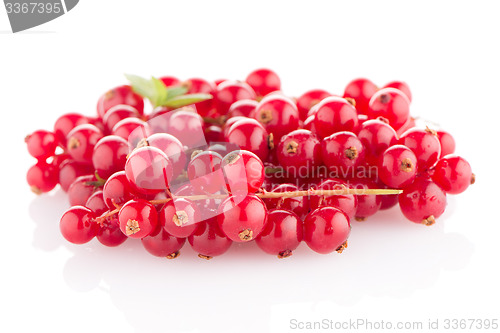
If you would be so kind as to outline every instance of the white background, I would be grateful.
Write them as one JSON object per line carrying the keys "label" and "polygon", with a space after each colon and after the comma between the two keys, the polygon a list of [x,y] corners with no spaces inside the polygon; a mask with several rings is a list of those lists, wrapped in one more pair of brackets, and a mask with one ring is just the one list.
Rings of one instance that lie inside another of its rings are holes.
{"label": "white background", "polygon": [[[290,319],[302,321],[366,319],[374,321],[424,321],[425,328],[429,319],[500,319],[499,263],[498,170],[500,67],[498,2],[476,1],[472,2],[334,1],[100,1],[82,0],[73,10],[61,18],[22,33],[11,34],[4,8],[0,7],[0,56],[1,210],[0,332],[291,332]],[[25,150],[23,136],[38,128],[50,129],[57,116],[72,110],[93,116],[98,96],[110,87],[124,83],[123,72],[144,75],[175,75],[185,79],[191,77],[243,79],[253,68],[268,66],[280,74],[285,92],[293,96],[317,87],[341,94],[347,81],[365,75],[381,85],[393,79],[407,80],[413,91],[412,113],[440,124],[457,138],[457,152],[471,162],[478,182],[461,196],[450,196],[447,210],[435,226],[426,227],[405,221],[397,207],[353,226],[348,249],[343,254],[317,255],[302,244],[292,257],[283,261],[262,253],[253,245],[233,246],[226,255],[207,262],[199,259],[187,245],[178,259],[171,261],[148,256],[139,243],[130,241],[120,248],[105,248],[95,240],[83,247],[66,243],[58,231],[59,217],[68,206],[62,190],[36,197],[25,183],[25,172],[34,161]]]}

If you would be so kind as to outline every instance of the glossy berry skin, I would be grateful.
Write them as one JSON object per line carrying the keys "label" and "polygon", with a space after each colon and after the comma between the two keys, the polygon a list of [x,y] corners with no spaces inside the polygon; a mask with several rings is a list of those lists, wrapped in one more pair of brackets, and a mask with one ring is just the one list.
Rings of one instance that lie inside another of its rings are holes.
{"label": "glossy berry skin", "polygon": [[115,204],[120,206],[131,200],[135,198],[136,195],[133,186],[129,182],[126,176],[125,171],[115,172],[110,178],[108,178],[103,187],[103,198],[105,203],[109,209],[113,210],[116,208]]}
{"label": "glossy berry skin", "polygon": [[376,85],[371,81],[365,78],[358,78],[348,83],[345,89],[343,97],[353,98],[356,103],[356,108],[359,113],[364,114],[368,114],[369,103],[372,96],[376,93],[378,89]]}
{"label": "glossy berry skin", "polygon": [[404,94],[408,99],[411,103],[412,99],[412,95],[410,90],[409,85],[404,82],[400,81],[392,81],[388,83],[382,88],[394,88],[399,90],[404,93]]}
{"label": "glossy berry skin", "polygon": [[204,129],[205,141],[209,144],[217,142],[223,142],[224,140],[224,136],[222,132],[222,128],[216,125],[210,125]]}
{"label": "glossy berry skin", "polygon": [[60,223],[60,230],[64,238],[68,241],[74,244],[83,244],[88,242],[96,236],[98,231],[98,225],[95,221],[96,216],[94,214],[90,209],[82,206],[74,206],[65,212],[61,218]]}
{"label": "glossy berry skin", "polygon": [[227,142],[235,144],[241,149],[250,151],[256,154],[263,161],[267,159],[269,152],[269,146],[273,144],[266,129],[255,119],[244,118],[233,123],[227,133],[226,138]]}
{"label": "glossy berry skin", "polygon": [[311,249],[316,252],[322,254],[327,254],[340,249],[347,240],[349,236],[351,227],[349,218],[344,212],[337,208],[333,207],[323,207],[315,210],[308,215],[304,222],[304,240]]}
{"label": "glossy berry skin", "polygon": [[[349,194],[345,195],[319,196],[311,196],[309,199],[310,205],[310,209],[314,210],[320,207],[325,206],[335,207],[341,210],[350,218],[354,217],[356,213],[358,204],[357,201],[357,196]],[[319,184],[317,187],[317,190],[340,190],[351,187],[343,181],[339,179],[327,179]]]}
{"label": "glossy berry skin", "polygon": [[184,149],[181,142],[177,138],[172,135],[165,133],[157,133],[148,137],[146,141],[147,145],[158,148],[166,154],[172,163],[173,169],[173,178],[175,178],[179,175],[185,170],[187,159]]}
{"label": "glossy berry skin", "polygon": [[181,83],[181,82],[177,77],[171,76],[163,76],[158,79],[163,82],[166,87],[170,87],[180,85]]}
{"label": "glossy berry skin", "polygon": [[66,140],[67,136],[71,130],[77,126],[89,123],[88,118],[80,114],[76,113],[69,113],[61,116],[57,119],[54,125],[54,133],[56,136],[58,141],[62,147],[66,147]]}
{"label": "glossy berry skin", "polygon": [[118,136],[126,140],[129,144],[130,149],[135,148],[140,141],[148,137],[151,133],[151,129],[147,123],[137,118],[126,118],[116,123],[111,132],[111,134]]}
{"label": "glossy berry skin", "polygon": [[272,94],[261,100],[255,111],[254,118],[260,122],[266,129],[268,133],[273,135],[275,142],[279,142],[282,136],[283,136],[299,127],[299,113],[296,105],[292,100],[284,96],[277,94]]}
{"label": "glossy berry skin", "polygon": [[107,92],[100,97],[98,101],[97,108],[97,112],[99,117],[103,118],[107,111],[113,107],[117,105],[123,104],[128,105],[134,107],[142,116],[144,107],[144,101],[142,97],[134,92],[131,87],[127,85],[123,85],[112,89]]}
{"label": "glossy berry skin", "polygon": [[439,185],[447,194],[458,194],[465,191],[471,183],[472,177],[472,172],[470,164],[463,158],[459,156],[447,155],[439,160],[436,165],[432,177],[435,183]]}
{"label": "glossy berry skin", "polygon": [[339,173],[347,174],[364,161],[364,146],[355,134],[351,132],[338,132],[324,138],[321,144],[323,161],[326,166],[332,171],[341,172]]}
{"label": "glossy berry skin", "polygon": [[131,185],[139,192],[145,194],[157,193],[168,188],[173,176],[173,166],[167,155],[162,151],[157,148],[148,146],[135,149],[129,156],[125,165],[125,173]]}
{"label": "glossy berry skin", "polygon": [[129,147],[127,141],[119,136],[109,135],[98,141],[94,148],[92,158],[92,162],[95,170],[100,177],[106,179],[114,173],[124,169],[126,158],[129,152]]}
{"label": "glossy berry skin", "polygon": [[373,119],[380,117],[387,119],[390,125],[396,130],[397,130],[401,127],[408,121],[410,112],[410,103],[407,97],[399,90],[392,88],[383,88],[376,92],[372,97],[369,103],[369,109],[367,115]]}
{"label": "glossy berry skin", "polygon": [[[266,205],[269,210],[277,208],[281,209],[293,212],[298,215],[301,219],[305,217],[309,210],[309,205],[308,200],[306,196],[298,196],[300,197],[284,198],[269,198],[263,199]],[[271,190],[272,193],[292,192],[300,190],[295,185],[291,184],[280,184]]]}
{"label": "glossy berry skin", "polygon": [[319,138],[324,138],[334,133],[342,131],[347,131],[354,132],[358,127],[358,121],[356,109],[343,98],[333,96],[331,97],[327,97],[315,106],[316,111],[315,115],[314,124],[316,132]]}
{"label": "glossy berry skin", "polygon": [[94,171],[93,165],[87,164],[83,164],[70,159],[67,160],[63,161],[59,167],[58,181],[64,191],[68,191],[70,185],[74,182],[76,178],[86,175],[92,175]]}
{"label": "glossy berry skin", "polygon": [[131,106],[125,105],[116,105],[107,111],[102,120],[104,126],[107,132],[111,133],[115,125],[119,122],[125,119],[130,118],[138,118],[140,115],[136,109]]}
{"label": "glossy berry skin", "polygon": [[437,162],[441,153],[441,148],[440,143],[435,131],[428,129],[412,128],[405,132],[400,138],[399,143],[406,146],[414,152],[417,159],[418,167],[418,171],[422,172],[427,170]]}
{"label": "glossy berry skin", "polygon": [[376,164],[381,154],[388,148],[398,143],[398,140],[396,132],[389,124],[383,121],[377,119],[375,120],[367,120],[361,125],[357,136],[365,148],[365,153],[367,161],[371,164]]}
{"label": "glossy berry skin", "polygon": [[247,84],[253,88],[258,97],[262,97],[274,91],[279,91],[281,88],[281,82],[279,76],[273,71],[268,69],[262,68],[263,69],[258,69],[250,73],[245,80]]}
{"label": "glossy berry skin", "polygon": [[71,156],[72,159],[78,162],[83,163],[88,163],[91,161],[94,148],[98,141],[103,137],[103,133],[96,126],[88,124],[76,126],[71,132],[68,133],[67,140],[67,151]]}
{"label": "glossy berry skin", "polygon": [[120,245],[126,241],[129,238],[121,232],[119,225],[119,220],[116,218],[110,218],[112,219],[107,219],[103,222],[101,227],[100,227],[96,237],[100,243],[108,247],[115,247]]}
{"label": "glossy berry skin", "polygon": [[199,253],[199,257],[207,259],[224,254],[229,249],[233,242],[223,233],[218,224],[217,217],[213,217],[204,222],[198,224],[194,233],[189,236],[188,240],[193,250]]}
{"label": "glossy berry skin", "polygon": [[303,224],[299,217],[294,213],[290,211],[279,209],[268,211],[268,217],[266,225],[260,235],[256,238],[256,242],[260,249],[269,254],[276,255],[280,258],[284,258],[290,256],[294,250],[298,247],[303,238]]}
{"label": "glossy berry skin", "polygon": [[193,112],[181,110],[183,111],[176,111],[171,115],[168,126],[168,133],[177,138],[181,143],[189,148],[195,148],[205,146],[206,144],[203,127],[203,118],[198,114]]}
{"label": "glossy berry skin", "polygon": [[86,176],[81,176],[75,179],[75,180],[70,186],[68,190],[68,196],[69,202],[71,206],[80,205],[85,205],[87,201],[92,194],[100,188],[96,183],[96,178],[92,175],[88,175]]}
{"label": "glossy berry skin", "polygon": [[155,230],[158,222],[158,215],[154,206],[146,200],[140,199],[130,200],[122,206],[118,214],[120,229],[123,234],[131,238],[142,238],[147,236]]}
{"label": "glossy berry skin", "polygon": [[300,168],[309,168],[317,166],[321,164],[321,144],[317,137],[310,131],[304,129],[300,129],[291,132],[281,138],[281,140],[277,148],[277,156],[280,164],[287,169],[289,173],[294,172],[297,176]]}
{"label": "glossy berry skin", "polygon": [[243,150],[238,151],[234,151],[226,155],[223,159],[221,165],[225,180],[227,191],[233,194],[240,194],[253,193],[259,190],[263,183],[265,175],[265,171],[263,163],[256,155],[251,152]]}
{"label": "glossy berry skin", "polygon": [[417,159],[415,155],[408,147],[401,145],[394,145],[386,150],[379,159],[378,168],[378,176],[382,182],[391,188],[404,188],[413,182],[415,178],[417,170]]}
{"label": "glossy berry skin", "polygon": [[315,130],[314,121],[315,117],[316,116],[312,115],[308,117],[307,118],[303,123],[303,125],[302,127],[307,130],[311,131],[312,133],[316,133],[316,128]]}
{"label": "glossy berry skin", "polygon": [[243,99],[235,102],[231,105],[228,111],[227,116],[228,119],[234,117],[239,116],[248,117],[252,117],[253,112],[254,113],[258,103],[256,100],[247,99]]}
{"label": "glossy berry skin", "polygon": [[327,97],[332,96],[329,92],[319,89],[315,89],[306,92],[296,99],[296,104],[299,112],[299,116],[301,120],[305,120],[307,118],[309,110],[314,106]]}
{"label": "glossy berry skin", "polygon": [[[192,78],[183,82],[183,86],[185,86],[188,90],[188,94],[202,93],[207,94],[215,95],[216,85],[212,82],[210,82],[200,78]],[[195,104],[197,111],[201,116],[205,116],[209,114],[213,107],[214,106],[213,99],[209,99]]]}
{"label": "glossy berry skin", "polygon": [[413,222],[428,225],[432,225],[439,216],[441,216],[445,209],[446,205],[446,194],[441,188],[430,179],[422,177],[418,177],[414,182],[405,188],[399,196],[399,202],[401,210],[407,219]]}
{"label": "glossy berry skin", "polygon": [[202,221],[202,214],[194,202],[188,199],[182,198],[177,198],[166,203],[160,211],[159,214],[160,223],[168,233],[176,237],[184,238],[190,236],[195,231],[198,222]]}
{"label": "glossy berry skin", "polygon": [[197,153],[191,160],[187,169],[187,173],[191,184],[196,191],[203,193],[213,194],[223,189],[225,184],[223,173],[221,168],[222,156],[216,152],[208,151]]}
{"label": "glossy berry skin", "polygon": [[[357,200],[358,204],[355,216],[356,219],[361,221],[368,217],[373,215],[378,212],[380,208],[382,203],[382,199],[383,195],[357,195]],[[365,179],[357,179],[350,183],[351,186],[356,189],[376,189],[378,188],[377,184],[369,180]]]}
{"label": "glossy berry skin", "polygon": [[218,112],[223,115],[227,114],[230,107],[234,102],[245,99],[250,99],[255,100],[257,96],[254,90],[245,82],[233,81],[228,80],[221,83],[217,86],[215,94],[215,105]]}
{"label": "glossy berry skin", "polygon": [[441,151],[440,158],[447,155],[452,154],[455,152],[455,148],[456,146],[455,141],[452,135],[445,131],[441,130],[437,130],[436,132],[440,143],[441,149]]}
{"label": "glossy berry skin", "polygon": [[85,207],[89,208],[97,216],[99,216],[108,211],[108,208],[105,203],[103,197],[103,192],[104,191],[100,190],[95,192],[90,196],[85,204]]}
{"label": "glossy berry skin", "polygon": [[38,163],[34,165],[28,170],[26,178],[29,185],[33,193],[39,194],[51,191],[58,183],[58,171],[56,167],[43,161],[39,161]]}
{"label": "glossy berry skin", "polygon": [[232,125],[241,120],[246,120],[249,118],[242,116],[237,116],[227,119],[227,120],[223,125],[222,127],[224,139],[225,137],[227,142],[227,135],[232,126]]}
{"label": "glossy berry skin", "polygon": [[53,133],[43,130],[38,130],[29,135],[25,139],[25,143],[26,141],[28,151],[30,155],[38,159],[44,160],[54,155],[58,144],[56,137]]}
{"label": "glossy berry skin", "polygon": [[231,196],[225,199],[220,205],[218,209],[218,217],[217,217],[219,226],[228,238],[236,242],[246,242],[255,239],[262,231],[267,221],[267,217],[268,213],[264,203],[261,199],[253,195],[249,195],[245,197],[239,197]]}
{"label": "glossy berry skin", "polygon": [[185,243],[186,239],[184,238],[178,238],[171,235],[166,231],[162,228],[153,234],[148,236],[141,239],[142,244],[146,251],[155,256],[158,257],[174,258],[178,256],[178,253]]}

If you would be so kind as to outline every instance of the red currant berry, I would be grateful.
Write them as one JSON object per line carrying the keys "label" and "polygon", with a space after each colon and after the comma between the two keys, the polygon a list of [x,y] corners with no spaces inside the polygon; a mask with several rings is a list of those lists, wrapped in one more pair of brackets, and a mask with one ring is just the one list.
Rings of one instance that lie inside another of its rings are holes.
{"label": "red currant berry", "polygon": [[140,199],[128,201],[126,204],[122,206],[118,214],[120,229],[122,233],[131,238],[142,238],[147,236],[153,232],[157,226],[158,220],[157,212],[154,206],[146,200]]}
{"label": "red currant berry", "polygon": [[235,102],[239,100],[247,99],[251,99],[255,100],[256,96],[255,92],[247,83],[235,81],[225,81],[217,86],[215,94],[215,103],[217,111],[223,115],[227,113],[231,105]]}
{"label": "red currant berry", "polygon": [[65,212],[61,218],[60,223],[60,230],[64,238],[68,241],[75,244],[83,244],[88,242],[96,236],[99,228],[96,222],[94,213],[88,208],[81,206],[74,206]]}
{"label": "red currant berry", "polygon": [[367,160],[370,164],[376,164],[376,162],[382,153],[388,148],[396,144],[398,140],[396,132],[390,125],[381,120],[369,120],[365,122],[360,126],[360,130],[358,134],[359,139],[365,148]]}
{"label": "red currant berry", "polygon": [[138,111],[134,108],[130,106],[126,105],[116,105],[107,111],[102,120],[103,124],[109,134],[113,129],[116,124],[121,121],[128,118],[138,118],[140,115]]}
{"label": "red currant berry", "polygon": [[368,113],[370,98],[376,93],[378,89],[376,85],[371,81],[367,79],[363,78],[359,78],[352,81],[346,86],[343,97],[346,98],[353,98],[356,103],[356,108],[359,113],[364,114]]}
{"label": "red currant berry", "polygon": [[[310,197],[309,201],[311,210],[314,210],[320,207],[325,206],[335,207],[339,209],[346,214],[349,218],[353,218],[356,213],[358,204],[357,200],[357,196],[349,194],[344,195],[320,196],[315,195]],[[327,179],[319,184],[317,187],[317,190],[341,190],[346,189],[351,187],[348,184],[341,180],[337,179]]]}
{"label": "red currant berry", "polygon": [[442,130],[437,130],[439,131],[436,131],[438,138],[440,142],[441,150],[440,158],[447,155],[452,154],[455,152],[455,141],[452,135],[447,132]]}
{"label": "red currant berry", "polygon": [[350,132],[338,132],[336,133],[324,138],[321,145],[323,160],[326,166],[332,171],[346,175],[352,172],[359,165],[364,161],[364,146],[355,134]]}
{"label": "red currant berry", "polygon": [[219,226],[217,221],[217,217],[212,217],[204,223],[199,223],[194,233],[189,236],[188,240],[193,250],[199,253],[199,258],[207,259],[224,254],[231,246],[232,242],[222,231]]}
{"label": "red currant berry", "polygon": [[95,192],[90,196],[85,204],[85,206],[94,212],[96,216],[99,216],[108,211],[108,208],[105,203],[103,197],[103,192],[104,191],[100,190]]}
{"label": "red currant berry", "polygon": [[[188,90],[188,94],[192,94],[199,93],[215,95],[216,85],[212,82],[210,82],[200,78],[193,78],[187,80],[183,82],[183,86],[185,86]],[[213,99],[209,99],[195,104],[197,111],[200,115],[205,116],[209,114],[213,107]]]}
{"label": "red currant berry", "polygon": [[[304,218],[307,214],[309,210],[309,206],[308,202],[307,197],[303,196],[287,198],[268,198],[264,200],[268,209],[274,209],[274,208],[286,210],[291,211],[298,215],[300,218]],[[300,190],[294,184],[290,184],[280,184],[271,190],[272,193],[293,192]]]}
{"label": "red currant berry", "polygon": [[169,183],[173,178],[173,166],[167,155],[159,149],[154,147],[146,146],[134,150],[129,156],[125,165],[125,171],[127,178],[137,191],[141,193],[148,194],[156,193],[166,189],[169,187]]}
{"label": "red currant berry", "polygon": [[412,99],[412,95],[409,86],[405,82],[399,81],[393,81],[388,83],[382,88],[394,88],[399,90],[404,93],[404,94],[408,99],[411,103]]}
{"label": "red currant berry", "polygon": [[254,113],[258,103],[256,100],[247,99],[243,99],[243,100],[236,101],[235,103],[231,104],[231,105],[228,111],[227,116],[228,119],[234,117],[239,116],[248,117],[252,117],[253,112]]}
{"label": "red currant berry", "polygon": [[135,148],[140,141],[148,137],[152,133],[151,129],[147,123],[137,118],[126,118],[116,123],[112,130],[112,134],[120,137],[126,140],[129,144],[130,149]]}
{"label": "red currant berry", "polygon": [[263,161],[267,159],[270,147],[274,144],[271,137],[269,135],[264,126],[254,119],[242,118],[231,125],[231,126],[227,133],[226,138],[227,142],[237,145],[241,149],[250,151],[256,154]]}
{"label": "red currant berry", "polygon": [[226,186],[228,191],[233,194],[239,193],[240,194],[253,193],[259,190],[263,183],[265,175],[265,171],[263,163],[256,155],[248,151],[242,150],[240,151],[234,151],[226,155],[223,159],[221,165],[224,174]]}
{"label": "red currant berry", "polygon": [[144,104],[143,97],[135,93],[130,86],[124,85],[112,89],[107,92],[99,98],[97,106],[97,110],[99,117],[103,118],[106,112],[114,106],[122,104],[128,105],[133,107],[141,114],[143,114]]}
{"label": "red currant berry", "polygon": [[75,179],[75,180],[71,185],[68,190],[68,197],[70,205],[74,206],[79,205],[84,206],[87,201],[92,194],[99,189],[99,183],[93,175],[89,175],[85,176],[81,176]]}
{"label": "red currant berry", "polygon": [[402,188],[407,186],[413,182],[415,178],[417,169],[417,159],[415,155],[408,147],[401,145],[394,145],[385,151],[380,158],[378,166],[378,176],[383,183],[392,188]]}
{"label": "red currant berry", "polygon": [[317,137],[309,131],[304,129],[300,129],[291,132],[281,138],[281,140],[277,148],[277,156],[280,164],[287,169],[288,174],[295,173],[295,177],[298,177],[300,170],[304,168],[308,170],[321,164],[321,144]]}
{"label": "red currant berry", "polygon": [[433,166],[438,160],[441,153],[441,148],[439,140],[435,131],[428,129],[411,128],[400,137],[399,143],[406,146],[413,151],[417,159],[418,170],[422,172]]}
{"label": "red currant berry", "polygon": [[346,245],[347,240],[351,230],[349,218],[344,212],[337,208],[333,207],[323,207],[315,210],[308,215],[304,222],[304,240],[311,249],[316,252],[322,254],[327,254],[336,251],[341,252]]}
{"label": "red currant berry", "polygon": [[25,139],[27,146],[28,152],[34,157],[38,159],[44,160],[50,157],[55,155],[55,151],[58,145],[58,142],[55,135],[51,132],[43,130],[38,130],[29,135]]}
{"label": "red currant berry", "polygon": [[315,116],[313,115],[308,117],[307,118],[303,124],[303,128],[312,132],[312,133],[316,133],[316,128],[315,130],[314,122]]}
{"label": "red currant berry", "polygon": [[216,125],[211,125],[207,127],[206,127],[204,131],[205,137],[205,141],[209,144],[219,142],[223,142],[224,140],[224,136],[222,130],[222,128]]}
{"label": "red currant berry", "polygon": [[67,151],[75,161],[82,163],[89,163],[92,158],[93,150],[98,141],[103,137],[103,134],[96,126],[88,124],[80,125],[76,127],[68,134],[67,141]]}
{"label": "red currant berry", "polygon": [[[360,221],[364,221],[368,217],[373,215],[380,209],[382,202],[382,196],[378,195],[357,195],[357,203],[358,201],[357,210],[355,216],[356,220]],[[363,179],[364,180],[358,179],[351,183],[350,183],[353,188],[366,190],[369,189],[376,189],[379,187],[375,183],[369,180]]]}
{"label": "red currant berry", "polygon": [[148,137],[144,143],[147,145],[158,148],[166,154],[172,163],[173,169],[173,178],[175,178],[181,174],[185,170],[187,159],[184,149],[181,142],[177,138],[172,135],[165,133],[157,133]]}
{"label": "red currant berry", "polygon": [[237,242],[244,242],[251,241],[259,235],[263,229],[267,220],[267,210],[262,200],[254,195],[247,195],[242,201],[240,197],[230,196],[223,201],[219,207],[218,212],[218,224],[221,229],[230,240]]}
{"label": "red currant berry", "polygon": [[60,153],[62,154],[57,154],[53,156],[50,162],[50,164],[59,169],[63,162],[64,162],[70,158],[69,154],[65,153]]}
{"label": "red currant berry", "polygon": [[175,137],[185,146],[189,148],[195,148],[205,146],[206,144],[203,127],[203,118],[198,114],[193,112],[180,110],[182,111],[174,111],[170,118],[167,132]]}
{"label": "red currant berry", "polygon": [[450,194],[458,194],[464,192],[473,181],[473,176],[470,164],[462,157],[451,155],[447,155],[439,160],[436,165],[432,177],[435,183],[439,185],[443,190]]}
{"label": "red currant berry", "polygon": [[223,131],[223,135],[226,139],[228,134],[230,129],[231,129],[232,125],[241,120],[246,120],[249,118],[242,116],[236,116],[228,119],[227,120],[223,125],[222,129]]}
{"label": "red currant berry", "polygon": [[179,251],[185,243],[186,238],[178,238],[171,235],[162,228],[160,230],[153,234],[144,238],[141,240],[142,244],[147,251],[151,254],[158,257],[165,257],[169,259],[173,259],[179,256]]}
{"label": "red currant berry", "polygon": [[416,180],[402,191],[404,192],[399,195],[399,202],[401,210],[407,219],[413,222],[428,225],[434,224],[436,219],[444,212],[446,205],[446,194],[440,187],[429,179],[422,177],[418,177]]}
{"label": "red currant berry", "polygon": [[342,98],[333,96],[331,97],[327,97],[315,106],[316,111],[315,115],[314,124],[317,134],[321,139],[334,133],[342,131],[348,131],[352,132],[357,130],[358,126],[358,121],[356,109],[347,101]]}
{"label": "red currant berry", "polygon": [[127,155],[129,151],[129,147],[126,140],[118,136],[112,135],[105,137],[98,141],[94,148],[92,158],[92,162],[95,170],[99,176],[106,179],[114,173],[123,170],[125,165]]}
{"label": "red currant berry", "polygon": [[204,152],[200,152],[193,157],[188,166],[187,173],[191,184],[195,190],[204,193],[208,193],[212,194],[224,189],[224,178],[221,167],[222,157],[219,153],[208,151]]}
{"label": "red currant berry", "polygon": [[102,224],[100,228],[96,237],[100,243],[106,246],[111,247],[115,247],[120,245],[126,241],[129,238],[121,232],[119,225],[119,221],[116,217],[111,219],[106,219]]}
{"label": "red currant berry", "polygon": [[368,116],[373,119],[380,117],[387,119],[390,125],[396,130],[403,126],[409,120],[410,108],[409,110],[410,103],[407,97],[399,90],[392,88],[383,88],[374,94],[371,99],[369,105]]}
{"label": "red currant berry", "polygon": [[299,217],[294,213],[290,211],[279,209],[269,211],[267,222],[261,234],[256,239],[257,245],[265,252],[269,254],[276,255],[280,258],[285,258],[291,256],[293,251],[296,249],[302,240],[303,236],[303,224]]}
{"label": "red currant berry", "polygon": [[257,95],[257,96],[262,97],[274,91],[279,91],[281,88],[281,82],[279,77],[276,73],[271,70],[267,69],[257,69],[249,74],[245,80],[247,84],[251,86]]}
{"label": "red currant berry", "polygon": [[181,81],[177,78],[173,76],[164,76],[159,78],[159,80],[163,82],[166,87],[168,87],[177,86],[181,84]]}
{"label": "red currant berry", "polygon": [[77,126],[89,123],[88,118],[82,115],[75,113],[69,113],[61,116],[57,119],[54,125],[54,132],[56,136],[59,143],[64,147],[66,147],[66,140],[67,136],[71,130]]}
{"label": "red currant berry", "polygon": [[299,97],[296,102],[301,120],[305,120],[307,118],[309,110],[316,105],[325,98],[332,96],[328,91],[318,89],[308,91]]}
{"label": "red currant berry", "polygon": [[399,138],[404,132],[405,132],[410,129],[416,127],[416,123],[414,118],[410,117],[409,118],[405,124],[396,131]]}
{"label": "red currant berry", "polygon": [[254,118],[264,125],[269,134],[273,135],[275,141],[278,143],[282,136],[298,128],[299,126],[299,115],[297,107],[292,100],[284,96],[278,94],[274,94],[268,96],[261,100],[255,111]]}
{"label": "red currant berry", "polygon": [[69,159],[61,163],[59,167],[59,171],[58,180],[61,187],[64,191],[68,191],[70,185],[74,182],[77,177],[88,175],[92,175],[94,171],[92,165],[77,162],[71,159]]}
{"label": "red currant berry", "polygon": [[189,236],[194,233],[198,222],[202,221],[201,213],[195,203],[189,199],[181,198],[177,198],[166,203],[160,211],[159,214],[160,223],[168,233],[176,237],[184,238]]}
{"label": "red currant berry", "polygon": [[[397,205],[398,203],[398,196],[399,195],[396,194],[392,195],[383,195],[379,196],[381,200],[380,210],[387,210]],[[377,188],[383,188],[381,189],[387,188],[391,188],[379,181],[377,184]]]}
{"label": "red currant berry", "polygon": [[[207,197],[206,199],[202,200],[193,200],[197,207],[199,212],[202,212],[202,216],[201,220],[210,215],[216,215],[212,214],[217,208],[222,200],[220,199],[211,198]],[[202,195],[206,194],[195,190],[192,185],[188,183],[180,187],[174,192],[174,196],[177,197],[188,196]]]}
{"label": "red currant berry", "polygon": [[56,167],[43,161],[39,161],[39,162],[30,168],[27,173],[27,181],[33,193],[39,194],[51,191],[58,183],[58,173]]}
{"label": "red currant berry", "polygon": [[126,176],[125,171],[117,172],[107,179],[103,187],[103,198],[108,208],[112,210],[116,208],[116,206],[120,206],[129,201],[135,198],[135,190],[129,182]]}

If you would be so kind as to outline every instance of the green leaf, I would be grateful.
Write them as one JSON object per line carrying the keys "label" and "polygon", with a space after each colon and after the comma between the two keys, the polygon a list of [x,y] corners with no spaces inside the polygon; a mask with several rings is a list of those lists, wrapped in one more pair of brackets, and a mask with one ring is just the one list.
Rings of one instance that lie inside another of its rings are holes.
{"label": "green leaf", "polygon": [[165,106],[171,108],[177,108],[188,105],[200,102],[214,98],[213,97],[213,96],[209,94],[190,94],[188,95],[176,96],[176,97],[169,99],[162,104],[162,106]]}
{"label": "green leaf", "polygon": [[167,88],[164,83],[160,80],[152,76],[151,81],[154,87],[156,93],[151,101],[154,107],[161,105],[167,98],[168,94],[168,92]]}
{"label": "green leaf", "polygon": [[169,100],[174,98],[178,96],[186,94],[188,90],[186,87],[180,86],[177,86],[173,87],[167,88],[167,96],[165,100]]}
{"label": "green leaf", "polygon": [[140,95],[150,100],[154,107],[161,105],[167,98],[167,88],[162,81],[157,79],[153,77],[149,80],[136,75],[125,74],[126,78],[129,80],[134,91]]}

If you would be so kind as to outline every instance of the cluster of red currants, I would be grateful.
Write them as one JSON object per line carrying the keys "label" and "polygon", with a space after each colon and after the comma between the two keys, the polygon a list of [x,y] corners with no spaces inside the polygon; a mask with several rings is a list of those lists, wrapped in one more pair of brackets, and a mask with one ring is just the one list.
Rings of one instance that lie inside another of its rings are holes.
{"label": "cluster of red currants", "polygon": [[[280,78],[272,70],[260,69],[249,74],[245,81],[220,80],[212,82],[197,78],[181,81],[174,77],[146,80],[131,76],[131,84],[114,88],[99,98],[96,118],[70,112],[58,118],[52,132],[39,130],[26,137],[28,152],[39,161],[28,170],[27,181],[34,193],[48,192],[58,184],[67,192],[72,207],[61,217],[60,229],[66,240],[80,245],[96,238],[105,246],[118,246],[129,238],[139,238],[145,249],[155,256],[176,258],[186,239],[201,258],[209,259],[225,253],[233,242],[255,241],[262,250],[282,258],[289,256],[303,240],[317,253],[341,252],[346,246],[353,218],[362,221],[382,209],[389,209],[398,203],[404,215],[413,222],[431,225],[444,212],[447,194],[462,193],[474,180],[470,165],[461,157],[453,155],[455,148],[454,138],[446,131],[417,128],[410,114],[411,93],[406,83],[395,81],[380,88],[367,79],[356,79],[348,84],[342,97],[319,89],[309,91],[295,99],[282,94]],[[154,106],[151,112],[145,112],[144,97]]]}

